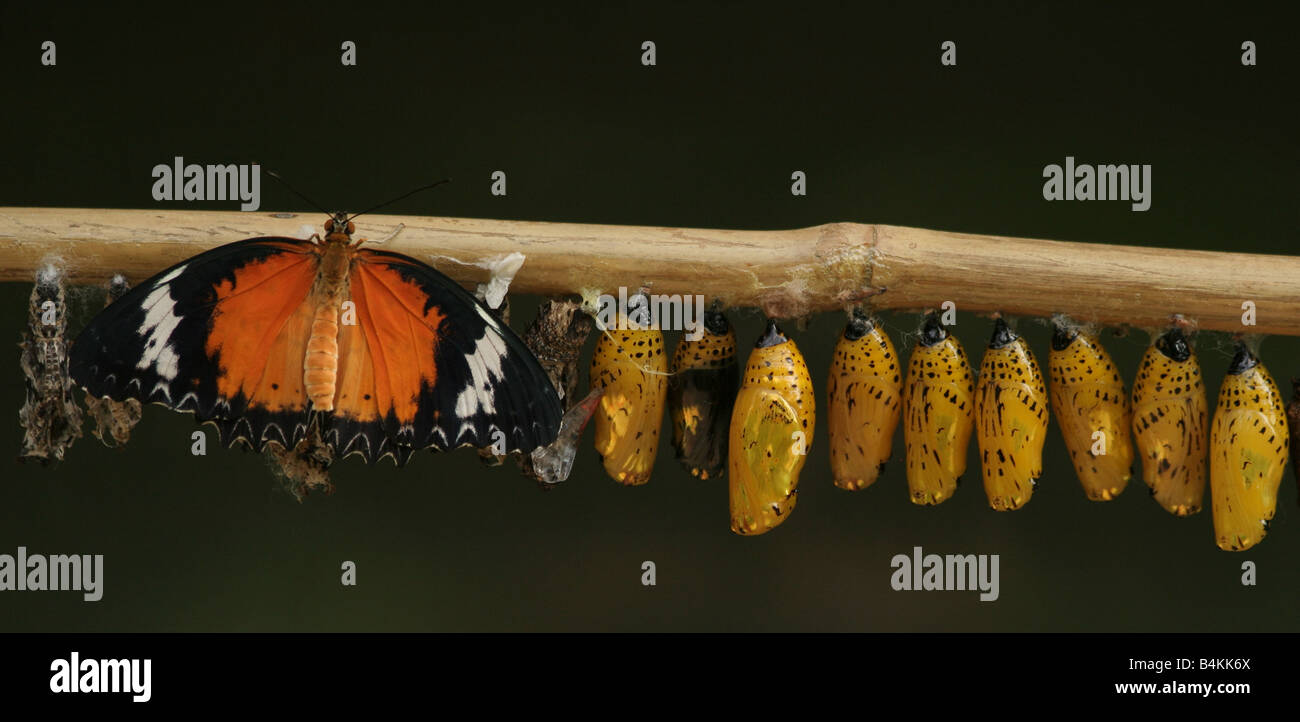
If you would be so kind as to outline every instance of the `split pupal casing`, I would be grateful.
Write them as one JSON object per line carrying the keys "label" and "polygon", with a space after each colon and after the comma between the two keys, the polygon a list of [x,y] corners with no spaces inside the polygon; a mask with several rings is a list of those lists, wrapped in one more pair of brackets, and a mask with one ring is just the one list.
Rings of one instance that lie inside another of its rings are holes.
{"label": "split pupal casing", "polygon": [[795,343],[784,335],[774,321],[770,321],[749,357],[731,420],[730,430],[729,487],[732,531],[745,536],[765,533],[783,522],[795,507],[799,477],[812,443],[815,423],[815,397],[807,366]]}
{"label": "split pupal casing", "polygon": [[677,346],[671,365],[672,374],[668,382],[668,403],[676,457],[683,467],[694,476],[703,479],[719,478],[726,473],[730,422],[739,384],[735,333],[722,312],[711,310],[706,312],[696,340],[685,335]]}
{"label": "split pupal casing", "polygon": [[961,342],[946,331],[937,313],[931,313],[926,319],[909,360],[904,392],[904,431],[907,476],[911,501],[920,505],[934,505],[951,498],[966,468],[969,442],[974,427],[974,374]]}
{"label": "split pupal casing", "polygon": [[1189,341],[1181,329],[1174,328],[1157,338],[1145,353],[1134,381],[1132,396],[1133,427],[1137,455],[1142,459],[1143,477],[1156,501],[1166,510],[1178,516],[1187,516],[1201,510],[1206,478],[1208,404],[1200,368]]}
{"label": "split pupal casing", "polygon": [[518,461],[521,473],[548,488],[568,478],[581,433],[598,406],[599,394],[579,399],[577,391],[580,375],[579,366],[584,345],[594,325],[592,317],[583,311],[579,303],[563,299],[548,299],[541,304],[535,317],[526,330],[522,340],[537,359],[566,408],[556,440],[547,446],[536,449],[529,455],[520,455]]}
{"label": "split pupal casing", "polygon": [[[88,416],[94,420],[95,426],[91,432],[105,445],[111,447],[125,445],[129,440],[131,432],[142,417],[142,405],[140,400],[135,398],[127,398],[121,401],[115,401],[107,396],[97,397],[86,391],[85,400]],[[131,288],[125,277],[119,274],[111,279],[105,304],[107,306],[124,296]]]}
{"label": "split pupal casing", "polygon": [[835,346],[827,382],[827,412],[831,470],[835,486],[849,490],[865,489],[877,480],[891,456],[894,435],[902,412],[902,376],[898,356],[890,339],[872,319],[855,312]]}
{"label": "split pupal casing", "polygon": [[1230,551],[1243,551],[1263,540],[1276,509],[1277,492],[1286,466],[1289,448],[1289,429],[1282,397],[1273,379],[1259,359],[1241,343],[1222,383],[1211,428],[1209,461],[1213,519],[1218,547]]}
{"label": "split pupal casing", "polygon": [[1130,436],[1132,425],[1131,402],[1118,369],[1095,335],[1085,330],[1057,323],[1049,354],[1050,389],[1052,408],[1076,473],[1088,498],[1095,501],[1108,501],[1119,495],[1125,488],[1132,474],[1133,452]]}
{"label": "split pupal casing", "polygon": [[524,470],[527,475],[547,488],[568,479],[577,453],[578,443],[584,428],[597,409],[603,389],[594,388],[582,399],[568,408],[561,420],[561,425],[556,440],[549,445],[535,449],[527,458]]}
{"label": "split pupal casing", "polygon": [[45,464],[63,459],[66,452],[82,434],[83,415],[74,397],[75,385],[69,376],[69,343],[67,339],[67,307],[63,272],[50,265],[43,264],[36,274],[36,281],[29,298],[29,314],[28,325],[19,345],[21,352],[19,360],[26,388],[25,401],[19,411],[20,424],[24,432],[20,460],[35,459]]}
{"label": "split pupal casing", "polygon": [[648,482],[654,466],[667,391],[668,365],[662,333],[655,327],[638,328],[632,323],[623,323],[627,330],[610,329],[599,334],[590,368],[590,385],[603,387],[604,391],[594,416],[595,447],[610,477],[623,485],[640,485]]}
{"label": "split pupal casing", "polygon": [[1017,335],[999,318],[983,358],[976,387],[977,440],[979,444],[984,485],[991,508],[1000,511],[1016,510],[1027,503],[1042,472],[1042,451],[1049,419],[1049,402],[1044,379],[1034,356],[1025,340]]}

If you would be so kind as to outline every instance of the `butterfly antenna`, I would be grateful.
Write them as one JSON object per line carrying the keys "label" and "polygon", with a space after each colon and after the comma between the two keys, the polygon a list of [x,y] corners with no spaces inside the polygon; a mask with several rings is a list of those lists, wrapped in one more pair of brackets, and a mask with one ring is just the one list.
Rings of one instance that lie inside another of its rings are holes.
{"label": "butterfly antenna", "polygon": [[321,212],[328,216],[333,216],[332,212],[327,210],[317,203],[294,188],[283,178],[277,173],[273,171],[267,171],[268,175],[282,184],[291,192],[298,197]]}
{"label": "butterfly antenna", "polygon": [[370,213],[395,203],[420,192],[431,189],[443,184],[451,182],[450,177],[418,188],[417,188],[406,193],[398,197],[375,206],[364,211],[359,212],[350,216],[346,219],[350,221],[361,215]]}

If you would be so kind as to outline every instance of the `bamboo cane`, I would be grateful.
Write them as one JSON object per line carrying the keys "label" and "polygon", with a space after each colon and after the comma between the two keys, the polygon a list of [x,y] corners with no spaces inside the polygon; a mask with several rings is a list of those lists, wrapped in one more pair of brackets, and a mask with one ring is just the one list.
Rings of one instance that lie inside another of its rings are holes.
{"label": "bamboo cane", "polygon": [[[834,223],[794,230],[758,231],[595,225],[456,218],[377,215],[359,218],[358,237],[383,238],[404,224],[402,232],[383,247],[424,260],[466,286],[488,279],[483,265],[516,251],[528,258],[511,286],[517,292],[550,295],[644,287],[657,294],[700,294],[736,306],[756,306],[773,317],[788,318],[865,302],[878,309],[925,309],[952,301],[958,310],[1042,316],[1060,312],[1098,325],[1164,326],[1173,314],[1182,314],[1203,329],[1300,336],[1300,257],[1178,250],[1001,237],[872,224]],[[300,236],[303,224],[319,227],[321,214],[43,208],[0,208],[0,281],[28,281],[44,259],[57,257],[76,283],[99,283],[115,272],[135,282],[216,245],[262,235]],[[1257,325],[1243,326],[1243,302],[1254,303]]]}

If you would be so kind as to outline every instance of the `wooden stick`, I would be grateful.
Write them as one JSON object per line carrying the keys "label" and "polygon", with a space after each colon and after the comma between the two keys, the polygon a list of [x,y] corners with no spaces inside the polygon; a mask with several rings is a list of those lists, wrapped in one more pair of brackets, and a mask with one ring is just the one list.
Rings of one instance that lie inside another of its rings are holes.
{"label": "wooden stick", "polygon": [[[487,280],[487,271],[478,266],[517,251],[528,257],[511,290],[552,296],[593,289],[616,294],[619,286],[633,290],[644,285],[657,294],[700,294],[736,306],[757,306],[773,317],[789,318],[866,301],[874,308],[921,310],[952,301],[959,310],[1041,316],[1059,312],[1100,325],[1162,326],[1181,313],[1205,330],[1300,335],[1300,257],[1192,251],[998,237],[873,224],[837,223],[786,231],[736,231],[378,215],[359,218],[358,237],[383,238],[404,223],[405,229],[384,248],[422,259],[467,286]],[[216,245],[262,235],[299,236],[304,223],[318,229],[322,214],[282,214],[171,210],[106,210],[47,208],[0,208],[0,281],[29,281],[42,259],[56,255],[77,283],[100,283],[119,271],[135,282]],[[1243,301],[1255,303],[1257,326],[1242,325]]]}

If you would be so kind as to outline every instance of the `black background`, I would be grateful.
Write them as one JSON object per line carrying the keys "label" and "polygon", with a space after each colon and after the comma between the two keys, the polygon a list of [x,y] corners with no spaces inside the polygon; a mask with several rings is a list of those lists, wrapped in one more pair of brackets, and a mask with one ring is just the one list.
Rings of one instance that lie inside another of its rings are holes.
{"label": "black background", "polygon": [[[357,210],[444,176],[456,182],[393,206],[393,213],[622,224],[768,229],[857,221],[1077,241],[1290,254],[1295,243],[1297,42],[1293,21],[1242,5],[1084,11],[1044,4],[949,7],[648,4],[578,8],[344,6],[60,9],[12,2],[0,11],[0,51],[7,94],[0,206],[185,208],[150,198],[155,163],[263,163],[327,206]],[[191,419],[151,406],[127,449],[109,451],[87,436],[55,468],[12,464],[0,486],[0,552],[105,554],[105,599],[92,605],[73,593],[0,593],[0,631],[659,630],[1267,631],[1300,629],[1296,482],[1288,470],[1271,534],[1259,547],[1238,555],[1216,549],[1209,509],[1185,521],[1162,512],[1136,477],[1119,499],[1102,505],[1085,500],[1054,428],[1045,449],[1046,473],[1030,505],[1010,515],[989,512],[974,463],[956,498],[934,509],[908,502],[898,436],[893,467],[872,489],[850,494],[830,486],[823,412],[793,517],[770,535],[741,539],[728,530],[725,485],[689,478],[663,447],[650,485],[625,489],[606,478],[587,438],[569,483],[543,494],[509,468],[482,470],[472,452],[418,457],[404,470],[346,460],[333,471],[338,492],[297,502],[280,488],[260,456],[210,447],[207,457],[190,456]],[[920,544],[927,552],[1001,554],[1001,599],[981,604],[974,593],[903,593],[889,589],[890,558]],[[1153,207],[1137,214],[1125,203],[1045,203],[1042,168],[1072,155],[1080,162],[1153,164]],[[820,386],[843,315],[824,313],[793,333]],[[0,369],[0,408],[10,409],[4,432],[17,452],[22,386],[14,352]],[[1225,334],[1202,334],[1197,343],[1212,401],[1232,350]],[[29,286],[6,283],[0,292],[0,338],[19,339]],[[1267,339],[1261,355],[1279,381],[1299,372],[1295,339]],[[1106,342],[1130,382],[1148,336],[1138,331]],[[956,332],[977,362],[992,322],[963,313]],[[264,177],[262,212],[309,209]],[[883,316],[901,351],[911,346],[917,314]],[[732,314],[744,347],[762,328],[756,310]],[[1019,324],[1044,362],[1049,330],[1036,318]],[[76,328],[101,302],[91,290],[75,296]],[[536,298],[514,298],[515,328],[530,319]],[[341,561],[358,563],[358,587],[339,585]],[[941,41],[958,43],[958,67],[940,66]],[[40,66],[40,42],[57,41],[58,66]],[[492,170],[508,173],[509,196],[489,194]],[[808,173],[808,196],[790,196],[791,171]],[[641,587],[641,561],[658,563],[658,586]],[[1259,66],[1241,66],[1241,41],[1257,42]],[[358,67],[339,64],[343,40],[358,44]],[[1257,563],[1259,586],[1242,587],[1240,565]],[[657,66],[640,65],[642,41],[657,43]]]}

